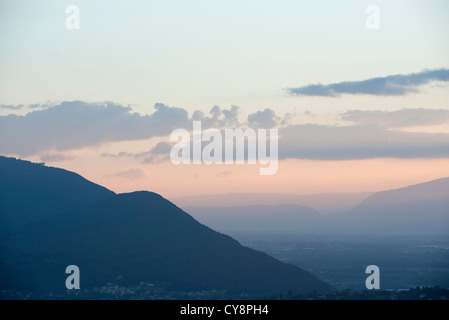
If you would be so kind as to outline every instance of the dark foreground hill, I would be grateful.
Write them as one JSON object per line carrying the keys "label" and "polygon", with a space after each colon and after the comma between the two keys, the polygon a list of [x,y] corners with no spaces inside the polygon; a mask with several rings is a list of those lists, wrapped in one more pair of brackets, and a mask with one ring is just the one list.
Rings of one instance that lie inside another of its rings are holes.
{"label": "dark foreground hill", "polygon": [[[199,223],[186,213],[159,195],[147,191],[113,196],[90,205],[24,225],[4,236],[0,245],[0,292],[19,291],[37,293],[44,298],[65,291],[65,268],[69,265],[78,265],[81,273],[81,292],[114,284],[126,287],[132,287],[144,283],[151,283],[169,290],[186,291],[218,290],[232,294],[246,294],[255,297],[293,290],[299,294],[314,291],[329,292],[334,289],[307,272],[295,266],[283,263],[263,253],[244,247],[228,236],[218,233]],[[93,298],[103,298],[101,292]],[[34,215],[32,210],[27,215]]]}
{"label": "dark foreground hill", "polygon": [[49,167],[39,164],[0,156],[0,231],[9,229],[58,214],[64,211],[82,207],[102,199],[108,198],[116,195],[112,191],[91,182],[77,174],[62,169]]}

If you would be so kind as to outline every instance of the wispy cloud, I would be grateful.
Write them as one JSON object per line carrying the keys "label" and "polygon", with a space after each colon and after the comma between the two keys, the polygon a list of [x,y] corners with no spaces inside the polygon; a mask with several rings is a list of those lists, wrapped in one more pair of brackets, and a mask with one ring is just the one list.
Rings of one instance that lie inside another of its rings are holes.
{"label": "wispy cloud", "polygon": [[166,142],[162,141],[164,142],[160,142],[153,148],[147,153],[145,153],[144,163],[160,163],[169,160],[169,156],[172,146],[170,143]]}
{"label": "wispy cloud", "polygon": [[115,154],[109,153],[102,153],[101,155],[102,157],[113,158],[131,157],[136,157],[136,154],[134,153],[124,152],[120,152]]}
{"label": "wispy cloud", "polygon": [[280,159],[294,158],[299,159],[324,160],[353,160],[379,158],[400,158],[404,159],[419,158],[449,158],[449,134],[443,133],[420,133],[395,131],[376,126],[335,126],[313,125],[296,125],[280,129],[279,154]]}
{"label": "wispy cloud", "polygon": [[0,104],[0,109],[7,110],[16,111],[24,109],[31,109],[29,110],[36,109],[43,109],[47,108],[52,107],[56,104],[52,103],[38,103],[36,104],[31,104],[27,105],[21,104],[16,105],[4,104]]}
{"label": "wispy cloud", "polygon": [[352,110],[348,111],[340,115],[343,120],[350,121],[360,125],[374,125],[386,128],[398,128],[429,125],[437,125],[447,123],[449,123],[449,110],[439,109],[421,109],[403,109],[391,112],[375,110],[370,111]]}
{"label": "wispy cloud", "polygon": [[25,107],[21,104],[17,105],[10,105],[0,104],[0,111],[1,109],[6,110],[20,110]]}
{"label": "wispy cloud", "polygon": [[128,169],[130,170],[121,171],[113,175],[115,177],[123,178],[131,180],[137,180],[145,178],[147,176],[143,170],[139,169]]}
{"label": "wispy cloud", "polygon": [[75,158],[74,156],[61,153],[52,154],[48,154],[48,153],[41,156],[40,155],[40,160],[44,162],[59,162],[64,161],[71,160]]}
{"label": "wispy cloud", "polygon": [[233,175],[234,174],[230,171],[223,171],[215,175],[218,177],[225,177]]}
{"label": "wispy cloud", "polygon": [[418,88],[423,85],[436,81],[441,81],[445,82],[449,81],[449,69],[439,69],[437,70],[427,70],[417,73],[392,75],[384,77],[378,77],[360,81],[348,81],[324,85],[322,84],[312,84],[300,87],[286,89],[289,94],[297,96],[313,96],[338,97],[344,94],[348,94],[355,95],[362,94],[384,96],[399,96],[419,92]]}

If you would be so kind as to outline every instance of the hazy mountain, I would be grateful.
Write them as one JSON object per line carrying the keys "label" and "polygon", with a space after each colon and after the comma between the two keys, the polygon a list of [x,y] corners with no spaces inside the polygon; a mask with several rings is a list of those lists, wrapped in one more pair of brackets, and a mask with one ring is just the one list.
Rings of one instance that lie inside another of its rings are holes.
{"label": "hazy mountain", "polygon": [[[65,292],[65,268],[69,265],[76,265],[80,268],[82,290],[117,283],[124,286],[136,286],[143,282],[178,291],[225,290],[229,293],[246,293],[256,296],[284,293],[291,289],[296,293],[315,291],[328,292],[334,289],[330,286],[309,273],[295,266],[281,262],[263,253],[242,246],[236,241],[203,225],[169,201],[156,194],[148,192],[115,195],[86,206],[45,218],[39,216],[39,220],[18,227],[0,242],[0,290],[14,290],[38,292],[48,298],[49,293]],[[66,171],[53,171],[53,169],[19,161],[17,169],[27,171],[29,185],[40,186],[41,199],[29,198],[23,192],[22,200],[30,211],[22,213],[27,217],[33,217],[32,201],[39,201],[40,214],[45,211],[45,203],[50,203],[55,196],[62,196],[68,203],[77,204],[67,193],[60,191],[52,196],[50,190],[55,190],[48,182],[38,183],[47,179],[45,173],[55,174],[58,180],[79,182],[80,177]],[[19,183],[13,179],[15,167],[10,166],[9,184],[14,186]],[[54,209],[55,205],[51,204],[49,208]],[[103,296],[99,293],[97,299]]]}
{"label": "hazy mountain", "polygon": [[291,233],[308,232],[312,229],[315,230],[320,227],[325,222],[325,218],[317,212],[309,207],[287,204],[273,206],[261,205],[229,207],[188,207],[184,209],[200,222],[216,230],[224,232],[254,232],[261,233],[265,232],[274,233],[281,233],[286,232]]}
{"label": "hazy mountain", "polygon": [[317,234],[387,234],[424,234],[428,235],[441,234],[449,234],[449,177],[398,189],[374,193],[354,208],[343,213],[321,216],[311,208],[293,205],[281,205],[273,206],[261,205],[257,206],[185,207],[185,210],[201,222],[217,230],[234,234],[238,232],[278,233]]}
{"label": "hazy mountain", "polygon": [[449,234],[449,177],[428,182],[397,189],[377,193],[371,196],[349,212],[339,217],[343,221],[347,224],[346,227],[356,230],[366,231],[380,233],[384,232],[395,233],[416,233],[439,234]]}
{"label": "hazy mountain", "polygon": [[188,196],[169,199],[179,206],[184,209],[188,207],[202,206],[207,207],[231,207],[242,206],[265,205],[269,206],[287,204],[292,204],[310,207],[324,215],[348,211],[373,194],[372,192],[364,192],[360,193],[329,193],[304,195],[288,194],[280,194],[274,193],[270,194],[256,193],[240,193],[226,194],[206,195]]}
{"label": "hazy mountain", "polygon": [[57,168],[47,167],[41,164],[32,163],[28,161],[19,160],[0,156],[0,230],[6,230],[34,221],[55,215],[67,210],[78,208],[115,195],[112,191],[91,182],[85,179],[78,174]]}

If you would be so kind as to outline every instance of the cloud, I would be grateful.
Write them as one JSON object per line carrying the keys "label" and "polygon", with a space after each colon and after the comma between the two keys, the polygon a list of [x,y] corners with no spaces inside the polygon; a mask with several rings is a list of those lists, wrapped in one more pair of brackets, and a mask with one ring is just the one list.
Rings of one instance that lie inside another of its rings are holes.
{"label": "cloud", "polygon": [[136,155],[137,154],[126,152],[120,152],[116,154],[106,153],[102,153],[101,156],[104,157],[114,158],[131,157],[135,157]]}
{"label": "cloud", "polygon": [[117,173],[113,175],[114,177],[125,178],[131,180],[138,180],[146,177],[147,175],[140,169],[130,169],[128,170],[122,171]]}
{"label": "cloud", "polygon": [[21,104],[19,105],[8,105],[0,104],[0,109],[13,110],[19,110],[23,108],[25,106]]}
{"label": "cloud", "polygon": [[35,104],[31,104],[27,105],[22,104],[14,105],[10,105],[0,104],[0,109],[3,109],[15,111],[27,108],[28,109],[42,109],[51,107],[55,105],[55,104],[50,103],[46,103],[42,104],[43,103],[39,103]]}
{"label": "cloud", "polygon": [[46,102],[48,103],[44,103],[30,104],[26,106],[26,107],[30,109],[43,109],[53,107],[58,104],[56,103]]}
{"label": "cloud", "polygon": [[144,163],[161,163],[166,161],[169,160],[169,156],[172,146],[172,145],[166,142],[159,142],[155,147],[150,150],[150,152],[145,153],[145,155],[149,155],[144,159]]}
{"label": "cloud", "polygon": [[195,111],[192,116],[193,121],[202,121],[202,128],[215,128],[232,127],[239,126],[238,114],[240,107],[233,105],[230,109],[226,109],[222,110],[219,106],[216,105],[210,110],[209,115],[211,116],[207,116],[201,111]]}
{"label": "cloud", "polygon": [[312,117],[316,117],[318,116],[310,111],[306,110],[304,113],[304,116],[314,118]]}
{"label": "cloud", "polygon": [[[89,103],[78,101],[60,103],[53,107],[33,111],[23,116],[14,115],[0,116],[0,153],[21,155],[39,154],[42,161],[61,161],[70,159],[65,155],[57,152],[104,144],[108,142],[147,139],[161,136],[160,142],[150,150],[135,153],[123,152],[115,154],[105,153],[101,156],[116,158],[126,157],[138,159],[144,163],[157,163],[168,161],[172,144],[164,141],[174,129],[181,128],[192,130],[192,120],[202,120],[203,130],[210,126],[220,129],[242,127],[246,124],[238,123],[238,106],[223,110],[215,105],[207,116],[197,110],[190,119],[186,110],[156,103],[154,114],[144,115],[133,113],[130,107],[112,103]],[[301,125],[290,125],[275,114],[274,110],[266,109],[248,115],[248,125],[258,128],[266,128],[279,126],[279,159],[296,158],[300,159],[333,160],[364,159],[384,157],[401,158],[430,158],[449,157],[449,134],[417,133],[396,131],[388,129],[412,126],[439,124],[449,122],[449,110],[404,109],[390,112],[353,110],[340,114],[343,120],[352,121],[355,125],[347,126]]]}
{"label": "cloud", "polygon": [[218,177],[226,177],[234,174],[230,171],[223,171],[215,175]]}
{"label": "cloud", "polygon": [[112,103],[88,103],[80,101],[64,102],[63,103],[43,110],[37,110],[22,116],[14,115],[0,116],[0,152],[6,154],[14,154],[22,156],[53,150],[61,151],[97,145],[113,141],[139,140],[168,135],[173,129],[186,127],[190,124],[187,111],[180,108],[170,107],[160,103],[154,105],[155,111],[152,115],[143,115],[131,112],[131,108]]}
{"label": "cloud", "polygon": [[309,125],[298,125],[286,127],[279,130],[279,159],[286,159],[293,158],[300,159],[323,160],[353,160],[379,158],[449,158],[449,134],[419,133],[394,131],[376,126],[328,126],[307,124]]}
{"label": "cloud", "polygon": [[75,158],[74,156],[62,154],[47,154],[49,153],[42,155],[40,158],[41,161],[46,162],[59,162],[69,160],[71,160]]}
{"label": "cloud", "polygon": [[273,110],[266,108],[268,109],[266,109],[262,111],[258,111],[249,115],[248,116],[248,126],[252,127],[253,128],[263,128],[267,129],[275,127],[279,123],[280,119],[275,113]]}
{"label": "cloud", "polygon": [[371,111],[351,110],[341,114],[341,118],[347,121],[351,121],[359,125],[374,125],[386,128],[398,128],[429,125],[437,125],[447,123],[449,122],[449,110],[439,109],[403,109],[389,112],[376,110]]}
{"label": "cloud", "polygon": [[111,158],[143,158],[143,163],[161,163],[165,161],[169,160],[169,156],[172,145],[169,143],[163,141],[160,142],[154,147],[149,151],[138,152],[136,153],[124,152],[120,152],[116,154],[104,153],[100,156]]}
{"label": "cloud", "polygon": [[315,96],[338,97],[344,94],[363,94],[385,96],[399,96],[419,92],[418,88],[423,85],[436,81],[449,81],[449,69],[439,69],[437,70],[425,70],[419,73],[391,75],[384,77],[378,77],[360,81],[347,81],[325,85],[321,84],[315,84],[294,88],[288,88],[287,92],[292,95],[301,96]]}
{"label": "cloud", "polygon": [[[355,160],[379,158],[397,158],[401,159],[424,158],[449,158],[449,133],[420,133],[396,131],[373,125],[336,126],[307,124],[304,125],[291,125],[279,129],[279,159],[303,159],[328,161]],[[157,163],[169,160],[170,147],[168,143],[153,154],[153,149],[144,161],[148,163]],[[220,132],[224,137],[224,131]],[[244,154],[247,155],[247,149]]]}

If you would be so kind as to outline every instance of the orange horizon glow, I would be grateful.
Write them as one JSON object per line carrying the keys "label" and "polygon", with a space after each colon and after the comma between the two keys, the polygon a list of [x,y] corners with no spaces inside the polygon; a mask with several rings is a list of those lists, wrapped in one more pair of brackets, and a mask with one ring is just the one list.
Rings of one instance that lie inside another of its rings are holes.
{"label": "orange horizon glow", "polygon": [[[363,192],[375,192],[404,187],[445,177],[449,177],[449,159],[398,159],[384,158],[360,160],[330,161],[303,160],[293,159],[279,161],[279,169],[276,175],[270,176],[259,176],[259,165],[204,165],[173,165],[170,161],[157,164],[143,164],[134,159],[104,159],[93,153],[82,158],[77,158],[58,163],[52,163],[51,166],[60,167],[77,173],[89,180],[99,184],[117,193],[124,193],[143,190],[155,192],[167,198],[205,194],[254,193],[316,194],[321,193],[344,192],[352,193]],[[132,168],[140,171],[146,176],[132,179],[118,176],[115,174],[126,168]]]}

